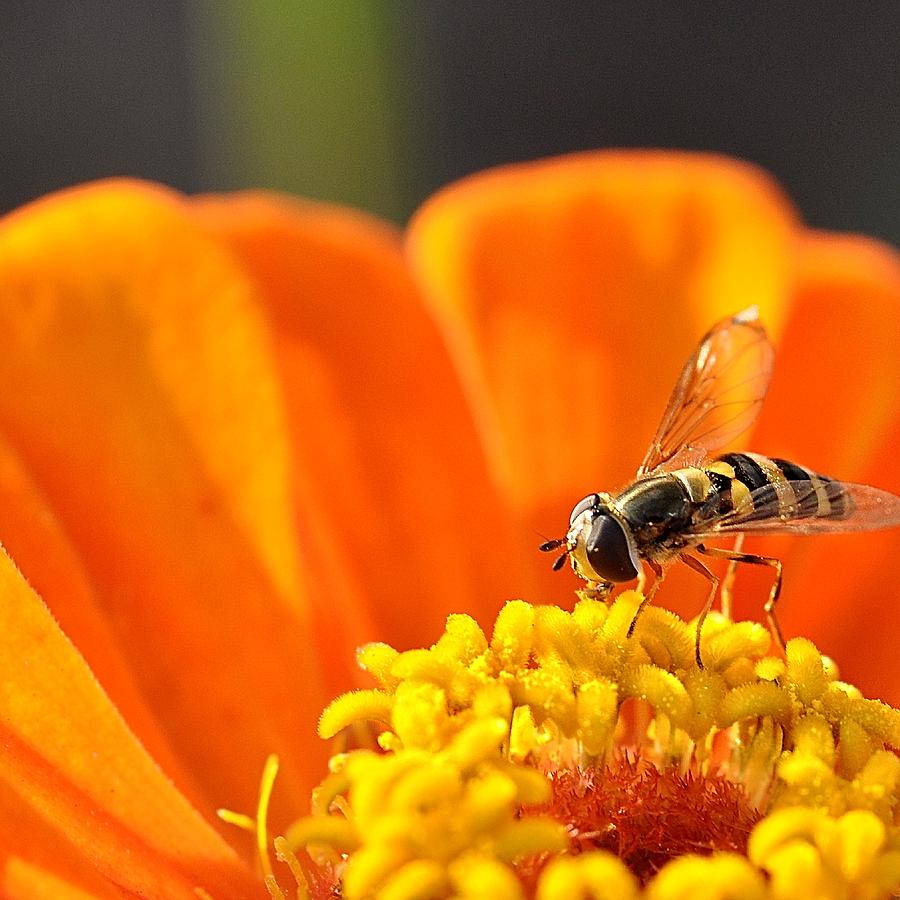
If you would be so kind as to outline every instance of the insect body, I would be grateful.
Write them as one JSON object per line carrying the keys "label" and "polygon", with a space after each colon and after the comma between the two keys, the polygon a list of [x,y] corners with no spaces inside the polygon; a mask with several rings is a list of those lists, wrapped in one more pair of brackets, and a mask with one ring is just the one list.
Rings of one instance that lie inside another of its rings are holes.
{"label": "insect body", "polygon": [[697,624],[696,657],[701,668],[700,639],[703,624],[720,582],[699,555],[772,567],[776,575],[765,609],[772,633],[782,648],[785,644],[773,610],[781,589],[782,571],[780,560],[707,545],[709,539],[752,533],[813,533],[867,530],[900,524],[900,497],[869,486],[838,481],[786,460],[752,453],[730,453],[713,458],[708,455],[748,429],[757,416],[770,381],[774,353],[754,308],[717,324],[707,333],[681,373],[656,436],[637,474],[635,482],[616,495],[601,493],[588,495],[573,508],[566,537],[543,544],[541,550],[564,549],[553,568],[569,560],[575,572],[599,595],[606,596],[614,585],[641,577],[644,562],[657,576],[631,623],[630,636],[645,605],[651,600],[670,563],[679,559],[710,581],[710,592]]}

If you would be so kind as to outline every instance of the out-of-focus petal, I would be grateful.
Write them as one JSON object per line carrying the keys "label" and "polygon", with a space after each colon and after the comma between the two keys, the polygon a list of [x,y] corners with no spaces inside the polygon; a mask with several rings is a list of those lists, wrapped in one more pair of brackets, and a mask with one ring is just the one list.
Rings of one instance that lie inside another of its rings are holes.
{"label": "out-of-focus petal", "polygon": [[318,606],[335,627],[360,639],[373,637],[372,628],[360,618],[358,597],[365,597],[378,635],[402,646],[436,637],[449,611],[463,608],[489,622],[514,582],[501,505],[492,487],[470,413],[440,337],[413,288],[396,234],[382,223],[335,207],[296,204],[278,197],[250,194],[224,200],[207,197],[196,202],[197,214],[211,233],[229,242],[266,299],[277,336],[278,357],[292,431],[299,525],[319,596]]}
{"label": "out-of-focus petal", "polygon": [[112,182],[60,194],[22,210],[0,222],[0,321],[5,341],[0,360],[0,428],[77,553],[147,705],[154,710],[175,753],[210,804],[250,809],[255,801],[259,770],[269,751],[284,757],[278,797],[295,808],[306,803],[315,765],[323,755],[312,734],[323,695],[295,547],[288,470],[287,437],[265,322],[250,283],[230,256],[199,230],[175,196],[143,185]]}
{"label": "out-of-focus petal", "polygon": [[[124,892],[148,898],[196,900],[195,886],[221,898],[247,897],[254,881],[234,853],[176,790],[130,732],[80,656],[5,554],[0,553],[0,632],[4,637],[0,647],[0,782],[0,797],[13,794],[28,812],[17,819],[12,845],[4,843],[3,852],[7,857],[3,878],[16,879],[16,864],[48,867],[54,846],[45,843],[55,831],[62,839],[57,873],[62,880],[89,886],[91,878],[77,875],[76,858]],[[0,819],[0,832],[12,829],[6,805]]]}
{"label": "out-of-focus petal", "polygon": [[[868,239],[811,232],[796,248],[796,286],[788,320],[778,342],[778,353],[772,386],[752,438],[762,452],[789,454],[814,468],[854,480],[864,473],[897,415],[900,360],[897,344],[900,333],[900,259],[893,250]],[[900,477],[900,461],[886,475]]]}
{"label": "out-of-focus petal", "polygon": [[191,795],[193,788],[173,753],[152,711],[147,708],[119,646],[116,633],[110,626],[93,593],[89,578],[52,511],[31,480],[13,451],[0,436],[0,533],[4,548],[20,569],[28,573],[30,586],[53,608],[58,622],[65,634],[78,636],[78,649],[129,726],[140,735],[144,747],[182,791]]}
{"label": "out-of-focus petal", "polygon": [[[610,151],[506,168],[471,178],[436,195],[412,221],[409,255],[427,301],[442,324],[475,412],[496,480],[519,510],[521,534],[562,530],[570,505],[591,490],[612,489],[631,479],[653,434],[679,370],[701,334],[720,317],[757,303],[768,325],[777,332],[786,295],[795,230],[794,216],[772,182],[757,169],[713,157]],[[569,579],[546,579],[542,593],[549,598],[572,589]]]}
{"label": "out-of-focus petal", "polygon": [[[847,546],[831,553],[827,547],[821,548],[818,558],[809,562],[807,571],[825,572],[825,588],[820,604],[826,623],[826,631],[821,643],[837,660],[847,660],[841,670],[872,695],[881,698],[895,706],[900,705],[900,675],[898,671],[896,649],[900,641],[900,626],[897,615],[900,599],[897,571],[900,558],[900,529],[895,528],[887,533],[849,536]],[[885,431],[880,449],[874,454],[863,476],[862,481],[886,487],[900,496],[900,476],[898,472],[898,449],[900,445],[900,410],[890,428]],[[817,616],[806,607],[801,625]],[[846,586],[846,593],[840,593],[840,585]],[[839,615],[831,614],[832,609],[840,609]]]}
{"label": "out-of-focus petal", "polygon": [[60,830],[39,815],[5,783],[0,780],[0,895],[9,900],[121,900],[122,890],[103,876],[65,836]]}
{"label": "out-of-focus petal", "polygon": [[[900,494],[900,261],[895,251],[867,239],[814,233],[804,242],[798,256],[797,288],[788,323],[780,342],[774,383],[752,442],[754,450],[783,456],[839,479],[868,483]],[[900,676],[896,671],[894,647],[900,639],[900,621],[895,614],[900,601],[900,584],[894,574],[900,555],[900,529],[873,533],[795,539],[787,549],[781,619],[787,634],[806,634],[842,664],[842,673],[868,694],[900,702]]]}

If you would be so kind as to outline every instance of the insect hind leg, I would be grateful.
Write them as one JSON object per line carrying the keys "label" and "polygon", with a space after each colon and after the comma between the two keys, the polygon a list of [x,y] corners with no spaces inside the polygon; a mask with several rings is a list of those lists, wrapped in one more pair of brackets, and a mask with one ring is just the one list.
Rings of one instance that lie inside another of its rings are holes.
{"label": "insect hind leg", "polygon": [[[738,562],[734,559],[729,559],[727,568],[720,590],[720,598],[721,612],[727,619],[731,619],[733,589]],[[744,533],[742,532],[737,534],[733,549],[735,553],[741,553],[743,547]]]}
{"label": "insect hind leg", "polygon": [[769,566],[775,571],[775,578],[764,608],[770,631],[780,649],[784,652],[785,646],[785,641],[775,613],[775,607],[781,592],[783,577],[783,565],[781,561],[773,557],[762,556],[720,548],[707,547],[701,544],[696,547],[699,552],[711,557],[729,560],[730,564],[741,563],[746,563]]}

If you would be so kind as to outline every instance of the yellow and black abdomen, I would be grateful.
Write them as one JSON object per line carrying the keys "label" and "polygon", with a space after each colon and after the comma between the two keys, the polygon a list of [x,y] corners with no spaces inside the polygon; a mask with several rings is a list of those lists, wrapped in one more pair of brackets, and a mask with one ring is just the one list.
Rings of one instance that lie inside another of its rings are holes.
{"label": "yellow and black abdomen", "polygon": [[710,481],[710,493],[695,515],[696,522],[728,515],[730,523],[749,522],[770,519],[790,520],[811,518],[828,519],[845,519],[853,510],[852,501],[842,483],[784,459],[767,457],[753,453],[729,453],[718,457],[702,469]]}

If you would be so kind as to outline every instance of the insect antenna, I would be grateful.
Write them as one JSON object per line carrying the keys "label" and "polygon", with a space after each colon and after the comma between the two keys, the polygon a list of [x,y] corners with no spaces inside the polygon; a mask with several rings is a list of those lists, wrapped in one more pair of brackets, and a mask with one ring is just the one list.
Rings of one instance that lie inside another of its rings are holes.
{"label": "insect antenna", "polygon": [[570,551],[567,545],[567,538],[561,538],[546,541],[539,546],[540,552],[550,552],[561,547],[565,547],[563,553],[557,557],[552,566],[552,571],[558,571],[564,564]]}

